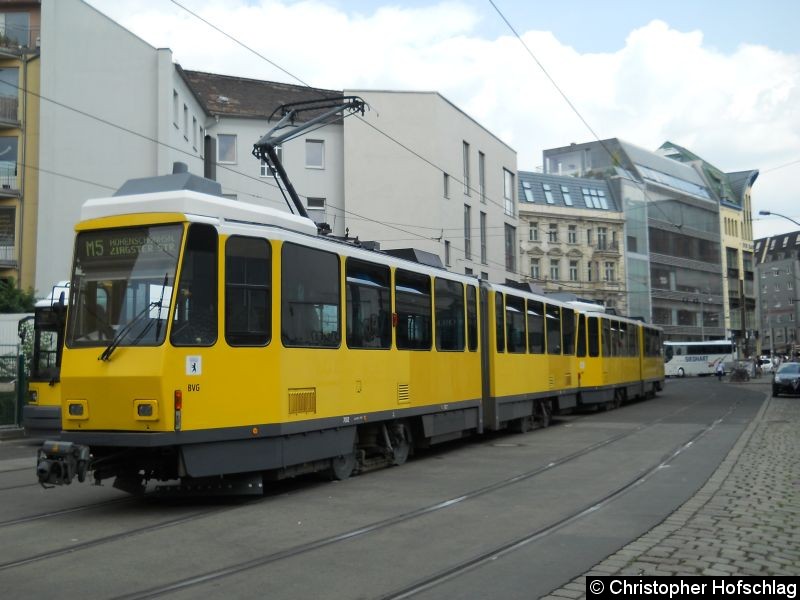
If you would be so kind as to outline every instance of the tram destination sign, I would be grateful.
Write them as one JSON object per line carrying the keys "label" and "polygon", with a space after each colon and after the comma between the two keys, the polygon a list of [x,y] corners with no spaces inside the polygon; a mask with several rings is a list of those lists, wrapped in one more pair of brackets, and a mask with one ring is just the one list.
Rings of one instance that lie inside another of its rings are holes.
{"label": "tram destination sign", "polygon": [[114,229],[82,232],[78,237],[77,246],[77,254],[82,263],[88,262],[129,261],[141,257],[162,258],[166,256],[177,258],[179,250],[182,228],[177,225],[143,228]]}

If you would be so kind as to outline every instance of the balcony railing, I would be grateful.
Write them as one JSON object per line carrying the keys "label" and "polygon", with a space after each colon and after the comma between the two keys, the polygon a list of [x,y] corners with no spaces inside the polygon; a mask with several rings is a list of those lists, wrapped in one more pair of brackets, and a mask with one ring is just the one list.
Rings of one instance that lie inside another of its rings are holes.
{"label": "balcony railing", "polygon": [[597,242],[590,245],[594,250],[598,252],[619,253],[619,242]]}
{"label": "balcony railing", "polygon": [[16,251],[14,245],[0,245],[0,264],[7,264],[16,262]]}
{"label": "balcony railing", "polygon": [[14,25],[0,25],[0,48],[20,50],[19,49],[35,48],[39,46],[40,36],[40,28],[22,27]]}
{"label": "balcony railing", "polygon": [[0,163],[0,195],[5,195],[12,194],[16,195],[19,190],[19,177],[17,174],[17,165],[13,163],[10,166],[9,163]]}
{"label": "balcony railing", "polygon": [[19,119],[18,114],[18,109],[19,101],[17,96],[4,95],[0,95],[0,122],[11,123],[18,123]]}

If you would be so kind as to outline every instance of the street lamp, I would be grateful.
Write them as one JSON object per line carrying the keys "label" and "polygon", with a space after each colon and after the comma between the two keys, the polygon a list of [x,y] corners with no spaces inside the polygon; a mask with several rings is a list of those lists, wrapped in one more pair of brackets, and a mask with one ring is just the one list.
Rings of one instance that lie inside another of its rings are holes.
{"label": "street lamp", "polygon": [[790,221],[799,226],[800,226],[800,222],[797,221],[787,216],[771,211],[764,210],[760,210],[758,215],[767,216],[773,215],[778,216],[784,218]]}

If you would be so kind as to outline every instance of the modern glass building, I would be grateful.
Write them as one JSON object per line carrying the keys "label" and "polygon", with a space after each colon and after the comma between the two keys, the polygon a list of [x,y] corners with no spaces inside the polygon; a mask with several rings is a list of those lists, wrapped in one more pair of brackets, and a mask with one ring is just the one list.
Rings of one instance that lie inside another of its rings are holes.
{"label": "modern glass building", "polygon": [[666,340],[692,340],[721,339],[727,337],[724,321],[725,307],[721,256],[719,202],[697,169],[692,166],[614,138],[544,150],[545,173],[605,179],[615,197],[620,201],[625,217],[625,253],[629,314],[663,326]]}

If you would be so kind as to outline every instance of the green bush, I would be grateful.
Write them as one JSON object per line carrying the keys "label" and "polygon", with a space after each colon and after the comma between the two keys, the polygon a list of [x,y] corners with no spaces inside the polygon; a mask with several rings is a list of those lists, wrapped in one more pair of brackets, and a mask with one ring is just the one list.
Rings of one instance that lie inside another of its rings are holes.
{"label": "green bush", "polygon": [[14,279],[9,280],[0,280],[0,313],[19,313],[32,312],[35,304],[35,294],[32,288],[25,291],[19,289],[15,284]]}

